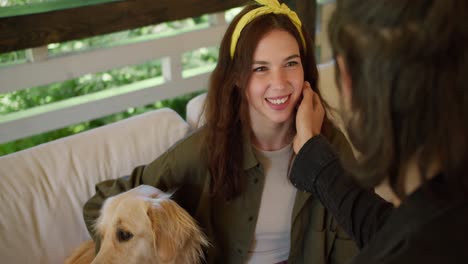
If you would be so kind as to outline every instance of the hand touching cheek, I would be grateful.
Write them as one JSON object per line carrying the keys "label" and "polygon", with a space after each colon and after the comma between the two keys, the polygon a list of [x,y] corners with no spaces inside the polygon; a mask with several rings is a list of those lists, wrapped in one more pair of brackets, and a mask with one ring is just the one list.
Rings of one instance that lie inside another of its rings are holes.
{"label": "hand touching cheek", "polygon": [[324,111],[319,95],[312,90],[310,84],[307,82],[305,82],[302,91],[302,99],[298,107],[296,118],[296,129],[297,133],[294,139],[293,145],[294,151],[297,154],[304,144],[310,139],[315,136],[320,134],[321,129],[324,117]]}

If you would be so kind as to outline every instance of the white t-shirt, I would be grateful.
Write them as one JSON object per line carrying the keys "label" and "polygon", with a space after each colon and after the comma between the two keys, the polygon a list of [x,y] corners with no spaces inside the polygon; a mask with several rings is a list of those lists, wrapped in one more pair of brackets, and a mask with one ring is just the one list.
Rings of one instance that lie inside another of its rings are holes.
{"label": "white t-shirt", "polygon": [[288,179],[288,167],[293,151],[291,144],[281,149],[274,151],[265,151],[254,148],[254,152],[259,162],[263,165],[265,176],[265,182],[257,221],[256,225],[255,238],[249,251],[249,257],[247,263],[252,264],[268,264],[277,263],[288,259],[290,247],[290,236],[292,212],[296,194],[296,190]]}

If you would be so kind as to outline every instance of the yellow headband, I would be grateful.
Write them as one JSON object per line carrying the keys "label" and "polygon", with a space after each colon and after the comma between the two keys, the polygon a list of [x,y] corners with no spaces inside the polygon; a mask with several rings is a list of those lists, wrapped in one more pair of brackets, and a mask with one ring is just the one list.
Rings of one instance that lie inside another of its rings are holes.
{"label": "yellow headband", "polygon": [[276,14],[282,14],[287,15],[296,27],[301,37],[304,48],[306,47],[304,37],[301,28],[302,24],[298,16],[294,11],[290,10],[286,4],[281,4],[276,0],[254,0],[263,6],[252,10],[245,14],[238,22],[233,33],[231,41],[231,45],[230,54],[233,59],[235,52],[236,46],[241,33],[245,26],[251,22],[254,19],[260,16],[273,13]]}

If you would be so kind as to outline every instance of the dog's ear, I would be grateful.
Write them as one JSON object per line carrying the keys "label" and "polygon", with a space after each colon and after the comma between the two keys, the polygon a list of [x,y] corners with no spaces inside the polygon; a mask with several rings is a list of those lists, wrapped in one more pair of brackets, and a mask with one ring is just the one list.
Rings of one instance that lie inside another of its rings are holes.
{"label": "dog's ear", "polygon": [[151,206],[148,212],[152,225],[154,234],[154,240],[156,253],[162,261],[170,261],[177,257],[177,260],[185,259],[182,263],[198,263],[203,256],[203,252],[202,247],[207,246],[208,242],[205,236],[200,230],[194,219],[182,208],[174,201],[167,199],[158,199],[159,201]]}
{"label": "dog's ear", "polygon": [[157,254],[162,261],[170,261],[174,259],[177,253],[181,251],[184,246],[185,242],[190,236],[190,227],[186,226],[190,224],[191,219],[187,219],[188,214],[173,201],[171,200],[158,199],[157,203],[152,204],[148,210],[148,217],[149,215],[153,227],[155,248]]}

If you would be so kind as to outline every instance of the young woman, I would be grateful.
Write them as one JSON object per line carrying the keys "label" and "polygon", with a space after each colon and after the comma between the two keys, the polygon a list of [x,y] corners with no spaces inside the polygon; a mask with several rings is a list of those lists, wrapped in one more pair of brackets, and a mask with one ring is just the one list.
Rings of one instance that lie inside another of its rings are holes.
{"label": "young woman", "polygon": [[[295,114],[303,89],[317,89],[317,71],[314,59],[314,47],[295,13],[275,0],[264,1],[246,7],[231,23],[221,43],[219,61],[211,77],[205,111],[206,125],[179,142],[164,154],[148,165],[136,168],[130,176],[97,184],[97,194],[87,202],[84,208],[85,221],[91,233],[93,224],[105,199],[141,184],[152,185],[165,191],[176,189],[173,198],[197,220],[213,245],[206,250],[207,263],[304,263],[345,263],[356,253],[355,245],[336,225],[317,200],[303,192],[297,192],[288,179],[289,169],[293,156],[292,141],[295,134]],[[343,137],[336,133],[330,125],[328,133],[338,146],[350,151]]]}
{"label": "young woman", "polygon": [[[337,63],[338,81],[341,91],[342,104],[350,115],[344,115],[351,140],[361,154],[357,167],[349,167],[360,186],[350,181],[324,137],[320,136],[320,123],[323,113],[317,96],[307,90],[297,114],[297,139],[294,147],[298,152],[292,171],[292,180],[298,188],[311,192],[329,209],[362,249],[352,263],[468,263],[468,165],[468,89],[466,78],[468,71],[468,31],[466,20],[468,2],[463,0],[432,1],[426,0],[397,1],[387,0],[376,1],[338,0],[336,10],[330,22],[330,37]],[[370,191],[361,187],[371,187],[386,181],[402,203],[388,204]]]}

